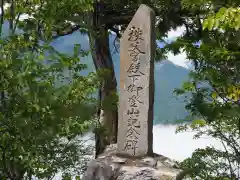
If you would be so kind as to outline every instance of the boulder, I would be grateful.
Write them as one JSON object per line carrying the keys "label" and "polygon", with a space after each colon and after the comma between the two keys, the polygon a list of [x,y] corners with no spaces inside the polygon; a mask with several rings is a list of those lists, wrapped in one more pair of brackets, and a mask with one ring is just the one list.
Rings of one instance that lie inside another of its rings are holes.
{"label": "boulder", "polygon": [[155,154],[151,156],[142,157],[140,158],[124,157],[117,154],[117,148],[116,144],[112,144],[106,148],[104,152],[96,159],[90,162],[84,175],[82,180],[176,180],[177,175],[181,172],[176,162],[168,158],[161,155]]}

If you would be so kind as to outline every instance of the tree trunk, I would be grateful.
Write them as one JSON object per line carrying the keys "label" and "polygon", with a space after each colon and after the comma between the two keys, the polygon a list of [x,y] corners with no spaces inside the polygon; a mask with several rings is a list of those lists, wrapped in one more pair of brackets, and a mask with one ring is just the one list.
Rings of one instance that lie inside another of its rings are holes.
{"label": "tree trunk", "polygon": [[96,70],[100,70],[107,69],[109,72],[108,76],[104,80],[102,87],[99,92],[100,104],[99,114],[98,114],[100,126],[104,128],[104,132],[95,133],[96,147],[96,152],[95,157],[102,153],[106,146],[112,143],[116,143],[117,140],[118,116],[117,104],[110,101],[112,108],[108,108],[104,107],[105,101],[106,99],[110,98],[113,94],[117,94],[117,84],[114,69],[113,63],[110,51],[109,44],[109,38],[108,29],[105,25],[101,23],[101,19],[99,15],[101,13],[97,13],[97,4],[95,10],[91,17],[91,27],[94,29],[91,31],[89,31],[89,40],[93,59]]}

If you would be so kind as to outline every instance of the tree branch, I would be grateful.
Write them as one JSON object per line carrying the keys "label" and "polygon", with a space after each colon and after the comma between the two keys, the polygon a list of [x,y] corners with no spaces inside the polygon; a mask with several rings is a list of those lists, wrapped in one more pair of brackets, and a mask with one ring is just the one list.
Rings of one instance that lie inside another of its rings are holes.
{"label": "tree branch", "polygon": [[7,167],[6,156],[5,155],[6,151],[6,147],[5,149],[4,147],[0,145],[0,149],[2,150],[2,161],[3,165],[2,163],[3,167],[4,172],[5,170],[4,174],[5,172],[7,176],[10,177],[10,175],[9,171]]}
{"label": "tree branch", "polygon": [[109,27],[116,25],[129,24],[129,23],[131,20],[133,16],[134,15],[128,15],[124,16],[120,16],[106,17],[106,19],[105,24]]}
{"label": "tree branch", "polygon": [[[13,35],[15,33],[19,20],[19,19],[22,14],[21,12],[19,13],[18,14],[18,15],[16,19],[15,24],[12,31]],[[28,1],[26,1],[23,6],[25,7],[28,3]]]}
{"label": "tree branch", "polygon": [[1,0],[1,11],[2,15],[1,13],[0,27],[0,38],[2,35],[2,29],[4,21],[4,13],[5,15],[4,8],[4,2],[5,4],[4,0]]}
{"label": "tree branch", "polygon": [[229,151],[228,151],[226,146],[223,141],[222,139],[221,142],[225,150],[227,158],[227,160],[229,164],[230,172],[232,177],[234,175],[234,171],[232,167],[231,161],[229,155]]}

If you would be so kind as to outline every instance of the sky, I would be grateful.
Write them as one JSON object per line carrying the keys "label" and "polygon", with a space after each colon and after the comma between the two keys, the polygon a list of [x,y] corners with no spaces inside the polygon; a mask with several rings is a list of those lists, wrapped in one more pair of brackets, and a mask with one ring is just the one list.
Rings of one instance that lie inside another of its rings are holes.
{"label": "sky", "polygon": [[[183,52],[175,56],[173,55],[175,54],[169,53],[168,54],[168,60],[177,65],[188,69],[191,67],[189,65],[190,61],[186,59],[186,53]],[[172,30],[168,32],[168,37],[165,39],[168,41],[173,41],[180,36],[184,34],[185,30],[185,27],[181,26],[182,27],[179,27],[175,30],[172,29]]]}

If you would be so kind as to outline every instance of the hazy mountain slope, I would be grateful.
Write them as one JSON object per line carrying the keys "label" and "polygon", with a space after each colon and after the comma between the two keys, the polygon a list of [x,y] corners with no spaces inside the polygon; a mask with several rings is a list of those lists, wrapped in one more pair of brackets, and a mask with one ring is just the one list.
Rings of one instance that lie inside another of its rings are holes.
{"label": "hazy mountain slope", "polygon": [[[164,123],[175,123],[177,118],[184,118],[187,114],[184,107],[185,106],[182,99],[177,99],[172,93],[175,88],[181,87],[181,84],[188,78],[188,74],[189,70],[179,66],[175,65],[169,61],[163,61],[160,63],[155,63],[155,95],[154,116],[154,120],[155,124]],[[73,51],[74,44],[81,44],[81,47],[85,50],[89,49],[88,37],[84,35],[80,34],[80,32],[76,32],[71,35],[64,37],[60,37],[54,40],[52,44],[55,48],[63,52],[68,53],[72,53]],[[115,37],[110,35],[110,48],[113,55],[113,59],[117,80],[119,81],[119,67],[120,61],[119,54],[114,48],[113,44]],[[81,62],[87,64],[89,68],[81,72],[84,76],[95,69],[92,61],[91,54],[85,57],[81,57]],[[7,35],[8,33],[8,24],[6,21],[4,29],[4,34]]]}
{"label": "hazy mountain slope", "polygon": [[188,76],[189,70],[186,69],[180,66],[178,66],[169,61],[164,61],[159,64],[155,64],[155,103],[154,107],[155,123],[159,124],[160,123],[171,123],[169,124],[175,123],[177,119],[182,118],[183,118],[188,115],[188,114],[185,109],[185,103],[183,102],[183,98],[179,97],[176,97],[173,93],[173,92],[175,88],[179,88],[181,87],[183,82],[187,80],[188,80]]}

